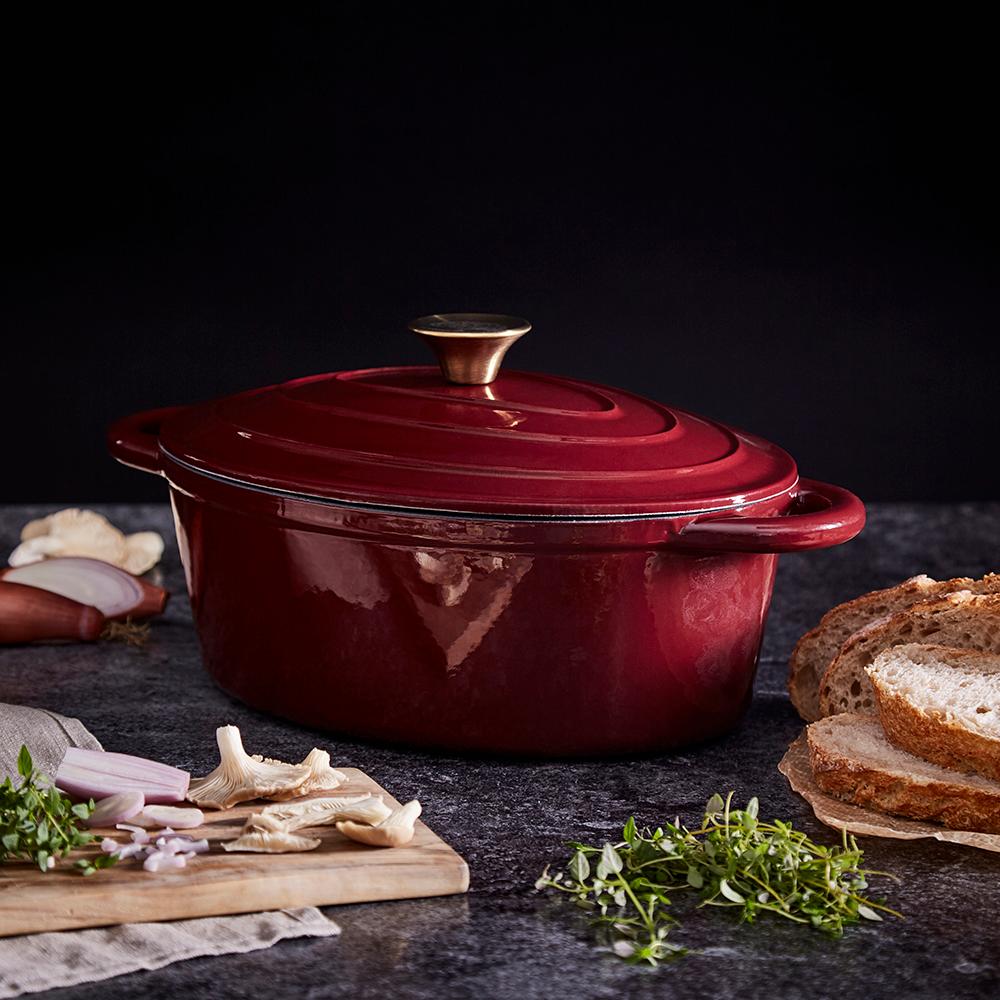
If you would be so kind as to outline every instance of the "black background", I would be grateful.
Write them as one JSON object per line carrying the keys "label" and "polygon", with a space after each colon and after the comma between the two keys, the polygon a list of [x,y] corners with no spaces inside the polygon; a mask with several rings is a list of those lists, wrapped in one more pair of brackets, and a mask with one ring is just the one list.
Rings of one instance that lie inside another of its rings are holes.
{"label": "black background", "polygon": [[252,5],[51,6],[5,18],[5,339],[3,350],[4,501],[162,500],[162,483],[114,464],[103,449],[104,426],[132,410],[200,399],[323,370],[428,361],[423,346],[403,330],[406,319],[433,311],[501,311],[527,316],[536,327],[510,354],[509,365],[611,382],[754,430],[791,450],[804,473],[851,486],[867,499],[974,499],[998,496],[996,89],[992,34],[969,6],[940,8],[933,18],[910,7],[767,5],[512,4],[345,3],[267,12]]}

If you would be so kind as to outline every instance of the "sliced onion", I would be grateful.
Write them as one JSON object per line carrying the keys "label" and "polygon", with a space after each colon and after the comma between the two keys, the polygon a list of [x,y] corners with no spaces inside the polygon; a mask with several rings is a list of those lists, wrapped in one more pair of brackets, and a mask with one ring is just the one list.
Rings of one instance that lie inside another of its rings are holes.
{"label": "sliced onion", "polygon": [[99,799],[122,792],[142,791],[146,803],[167,803],[181,801],[186,797],[190,775],[186,772],[161,763],[123,754],[69,747],[55,775],[55,785],[65,793],[83,799]]}
{"label": "sliced onion", "polygon": [[107,562],[85,557],[58,557],[3,570],[0,574],[7,581],[34,587],[69,598],[83,604],[95,607],[108,619],[141,618],[159,614],[163,611],[168,597],[167,592]]}
{"label": "sliced onion", "polygon": [[132,818],[137,825],[148,828],[168,826],[177,829],[188,829],[200,826],[204,823],[204,813],[198,808],[181,808],[164,805],[148,805]]}
{"label": "sliced onion", "polygon": [[97,802],[91,816],[84,822],[87,827],[100,827],[111,826],[132,818],[141,812],[145,803],[143,792],[136,790],[126,792],[122,792],[103,798]]}

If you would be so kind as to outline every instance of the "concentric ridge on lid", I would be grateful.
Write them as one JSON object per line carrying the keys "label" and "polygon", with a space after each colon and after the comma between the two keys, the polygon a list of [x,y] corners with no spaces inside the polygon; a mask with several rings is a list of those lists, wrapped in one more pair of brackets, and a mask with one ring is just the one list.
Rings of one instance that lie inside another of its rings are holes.
{"label": "concentric ridge on lid", "polygon": [[459,385],[446,382],[435,367],[396,367],[324,374],[244,393],[186,409],[166,422],[160,433],[163,449],[190,467],[234,481],[314,497],[412,508],[498,514],[585,515],[668,514],[726,508],[772,497],[796,481],[795,463],[784,451],[762,439],[619,389],[555,376],[504,371],[489,385]]}

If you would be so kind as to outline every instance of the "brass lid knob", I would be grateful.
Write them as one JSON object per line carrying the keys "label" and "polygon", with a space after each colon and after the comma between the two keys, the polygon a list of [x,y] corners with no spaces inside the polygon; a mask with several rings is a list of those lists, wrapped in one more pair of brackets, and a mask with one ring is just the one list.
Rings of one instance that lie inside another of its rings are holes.
{"label": "brass lid knob", "polygon": [[485,385],[496,379],[504,356],[511,345],[532,328],[530,323],[517,317],[482,313],[451,313],[426,316],[410,322],[409,328],[424,340],[434,352],[445,378],[454,383],[470,385]]}

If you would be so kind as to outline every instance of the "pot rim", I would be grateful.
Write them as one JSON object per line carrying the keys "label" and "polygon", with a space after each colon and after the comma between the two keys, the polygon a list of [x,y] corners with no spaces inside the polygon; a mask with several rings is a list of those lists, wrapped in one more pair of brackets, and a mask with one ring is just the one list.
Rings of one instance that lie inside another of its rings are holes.
{"label": "pot rim", "polygon": [[203,469],[178,457],[160,444],[159,449],[164,458],[187,472],[241,490],[335,508],[365,512],[440,519],[529,524],[604,524],[668,520],[744,510],[773,501],[785,495],[793,495],[801,479],[797,474],[791,483],[770,495],[728,505],[680,511],[594,514],[496,513],[482,511],[466,511],[443,508],[432,508],[358,500],[350,500],[300,492],[250,482]]}

